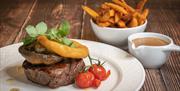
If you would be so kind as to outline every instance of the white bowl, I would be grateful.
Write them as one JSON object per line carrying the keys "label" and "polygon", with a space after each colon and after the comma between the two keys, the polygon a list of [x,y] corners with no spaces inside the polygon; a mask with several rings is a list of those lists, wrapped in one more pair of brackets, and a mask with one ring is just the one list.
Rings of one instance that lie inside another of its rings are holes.
{"label": "white bowl", "polygon": [[145,29],[147,24],[147,19],[144,24],[136,27],[128,28],[115,28],[105,27],[101,27],[96,24],[92,21],[92,19],[90,20],[92,28],[96,36],[103,42],[117,46],[127,46],[128,40],[128,36],[135,33],[144,32]]}

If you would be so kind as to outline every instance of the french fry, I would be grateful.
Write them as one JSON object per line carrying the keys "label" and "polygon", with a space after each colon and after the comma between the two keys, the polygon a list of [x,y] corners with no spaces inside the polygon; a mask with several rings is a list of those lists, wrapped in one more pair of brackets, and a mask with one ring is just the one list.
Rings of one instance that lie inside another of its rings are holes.
{"label": "french fry", "polygon": [[104,22],[100,23],[96,23],[100,26],[103,27],[107,27],[111,25],[111,23],[109,22]]}
{"label": "french fry", "polygon": [[116,23],[115,22],[114,18],[110,18],[108,21],[112,24]]}
{"label": "french fry", "polygon": [[99,7],[102,9],[110,9],[110,7],[108,5],[104,4],[103,4]]}
{"label": "french fry", "polygon": [[143,18],[146,19],[149,13],[149,9],[144,9],[144,11],[142,13]]}
{"label": "french fry", "polygon": [[125,28],[126,26],[125,22],[121,20],[116,24],[121,28]]}
{"label": "french fry", "polygon": [[144,6],[147,1],[148,0],[142,0],[137,4],[136,9],[136,10],[141,12]]}
{"label": "french fry", "polygon": [[113,17],[115,15],[115,11],[112,9],[108,11],[110,12],[109,13],[110,17]]}
{"label": "french fry", "polygon": [[135,12],[131,15],[134,17],[141,17],[141,14],[139,12]]}
{"label": "french fry", "polygon": [[119,12],[124,14],[128,14],[128,12],[122,7],[113,3],[104,3],[113,9]]}
{"label": "french fry", "polygon": [[[122,1],[116,0],[112,0],[114,3],[119,5],[123,7],[128,10],[128,11],[132,13],[135,12],[135,9],[130,6],[126,4],[124,0]],[[123,2],[124,2],[124,3],[123,4]]]}
{"label": "french fry", "polygon": [[149,9],[144,9],[140,18],[139,19],[139,24],[142,25],[145,21],[149,13]]}
{"label": "french fry", "polygon": [[126,0],[120,0],[122,3],[127,4],[125,1]]}
{"label": "french fry", "polygon": [[115,19],[114,20],[116,24],[120,19],[120,17],[118,13],[115,13],[115,16],[114,17]]}
{"label": "french fry", "polygon": [[134,17],[133,17],[128,25],[128,27],[134,27],[138,26],[138,22],[136,18]]}
{"label": "french fry", "polygon": [[88,14],[94,18],[98,17],[99,15],[99,14],[90,8],[86,6],[82,6],[83,10],[87,12]]}
{"label": "french fry", "polygon": [[132,19],[132,15],[130,14],[126,14],[128,15],[122,15],[121,18],[124,22],[128,22]]}
{"label": "french fry", "polygon": [[122,28],[129,27],[133,27],[144,24],[145,21],[149,13],[149,11],[148,9],[144,9],[143,11],[144,6],[147,1],[148,0],[142,0],[137,4],[136,8],[134,8],[129,5],[124,1],[126,0],[112,0],[112,2],[104,2],[104,3],[100,5],[97,12],[90,8],[86,6],[82,6],[83,10],[88,13],[96,23],[98,25],[104,27],[118,27]]}
{"label": "french fry", "polygon": [[106,12],[103,16],[99,17],[96,18],[101,22],[107,22],[109,20],[110,16],[109,12]]}

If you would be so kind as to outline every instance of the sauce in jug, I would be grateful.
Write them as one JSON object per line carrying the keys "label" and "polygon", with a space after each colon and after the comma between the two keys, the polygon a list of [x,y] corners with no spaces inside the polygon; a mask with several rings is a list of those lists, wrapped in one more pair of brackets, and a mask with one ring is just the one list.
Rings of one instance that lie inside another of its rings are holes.
{"label": "sauce in jug", "polygon": [[143,38],[137,38],[132,41],[135,45],[135,47],[137,47],[142,45],[149,46],[162,46],[170,44],[166,41],[162,39],[154,37],[145,37]]}

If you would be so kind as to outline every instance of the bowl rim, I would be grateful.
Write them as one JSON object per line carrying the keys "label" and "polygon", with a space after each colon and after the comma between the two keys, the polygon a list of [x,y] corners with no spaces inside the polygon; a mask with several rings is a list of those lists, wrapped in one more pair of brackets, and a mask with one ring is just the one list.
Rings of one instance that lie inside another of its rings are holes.
{"label": "bowl rim", "polygon": [[134,27],[128,28],[117,28],[105,27],[101,27],[95,23],[93,22],[92,17],[90,20],[91,24],[97,26],[95,27],[104,28],[110,30],[126,30],[127,31],[129,29],[133,29],[141,27],[147,25],[147,21],[148,23],[147,19],[146,19],[144,24]]}

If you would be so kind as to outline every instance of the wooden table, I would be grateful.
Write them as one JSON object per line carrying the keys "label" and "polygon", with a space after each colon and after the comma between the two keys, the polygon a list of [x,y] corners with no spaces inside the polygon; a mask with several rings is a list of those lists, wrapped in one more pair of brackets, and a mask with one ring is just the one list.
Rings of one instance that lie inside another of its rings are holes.
{"label": "wooden table", "polygon": [[[91,28],[89,22],[89,16],[81,9],[81,5],[87,5],[93,8],[95,8],[101,3],[108,0],[1,0],[0,5],[0,47],[6,46],[15,43],[20,42],[26,35],[24,28],[30,24],[35,24],[40,21],[45,21],[50,27],[54,26],[59,23],[64,19],[69,20],[71,25],[71,31],[70,38],[76,38],[89,40],[98,41]],[[146,31],[152,32],[156,32],[168,35],[168,36],[172,37],[175,43],[180,45],[180,0],[149,0],[146,7],[150,8],[150,14]],[[159,69],[146,69],[146,79],[141,91],[180,91],[180,53],[176,52],[172,52],[170,57],[168,61]],[[130,5],[134,5],[140,0],[126,0]]]}

